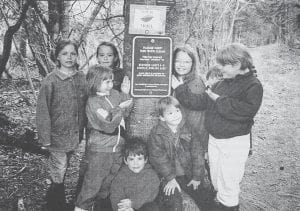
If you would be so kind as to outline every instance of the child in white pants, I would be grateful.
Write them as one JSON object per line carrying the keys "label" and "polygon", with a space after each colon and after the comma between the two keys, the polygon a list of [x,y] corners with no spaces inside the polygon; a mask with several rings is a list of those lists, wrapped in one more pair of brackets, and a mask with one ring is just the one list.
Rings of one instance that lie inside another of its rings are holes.
{"label": "child in white pants", "polygon": [[173,77],[172,82],[172,86],[175,90],[177,98],[182,105],[188,108],[198,110],[206,110],[205,126],[210,135],[209,140],[208,153],[211,177],[213,185],[217,193],[216,199],[219,201],[215,206],[221,207],[221,210],[235,211],[239,209],[239,184],[243,176],[246,162],[250,146],[250,132],[254,122],[253,119],[260,107],[262,101],[263,91],[262,85],[256,76],[256,72],[254,68],[252,58],[247,49],[242,44],[231,44],[221,49],[217,54],[216,59],[224,79],[218,82],[202,94],[193,94],[183,82]]}

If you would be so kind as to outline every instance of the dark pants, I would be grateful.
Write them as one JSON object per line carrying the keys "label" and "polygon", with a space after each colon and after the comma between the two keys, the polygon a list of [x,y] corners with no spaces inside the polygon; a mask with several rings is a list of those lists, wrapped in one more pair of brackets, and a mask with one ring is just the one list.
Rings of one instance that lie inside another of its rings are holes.
{"label": "dark pants", "polygon": [[[88,165],[85,173],[81,190],[77,197],[76,206],[85,209],[90,209],[93,205],[98,194],[101,192],[102,196],[101,198],[106,198],[109,193],[110,184],[112,180],[118,171],[120,167],[122,162],[122,157],[121,159],[120,153],[110,153],[102,152],[90,151],[87,153]],[[103,188],[103,191],[99,191]]]}
{"label": "dark pants", "polygon": [[[200,184],[198,188],[199,189],[194,190],[192,184],[191,186],[187,186],[187,185],[191,180],[189,179],[185,176],[179,176],[175,178],[182,190],[187,194],[194,200],[198,207],[203,209],[204,211],[210,205],[211,201],[213,198],[211,191],[205,188]],[[164,194],[163,189],[167,183],[166,181],[163,181],[160,192],[159,197],[160,204],[162,204],[162,206],[161,210],[168,211],[182,211],[183,209],[183,201],[182,194],[176,189],[174,194],[167,196]]]}
{"label": "dark pants", "polygon": [[150,202],[145,204],[140,208],[135,211],[159,211],[159,208],[156,202]]}

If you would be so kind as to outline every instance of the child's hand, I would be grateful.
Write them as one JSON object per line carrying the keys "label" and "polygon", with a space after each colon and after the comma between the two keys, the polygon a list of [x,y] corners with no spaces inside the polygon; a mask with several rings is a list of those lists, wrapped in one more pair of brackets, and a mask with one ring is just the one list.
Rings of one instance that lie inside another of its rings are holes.
{"label": "child's hand", "polygon": [[130,99],[125,101],[119,104],[119,107],[123,109],[124,108],[126,108],[130,106],[133,100],[132,98]]}
{"label": "child's hand", "polygon": [[104,119],[109,115],[109,112],[104,109],[100,108],[98,110],[97,108],[97,113],[101,115]]}
{"label": "child's hand", "polygon": [[132,201],[129,199],[125,199],[121,200],[117,205],[118,205],[118,211],[126,211],[132,208],[131,205],[132,207]]}
{"label": "child's hand", "polygon": [[187,185],[187,186],[191,186],[192,185],[193,186],[193,190],[199,189],[198,188],[198,187],[201,183],[201,181],[191,180]]}
{"label": "child's hand", "polygon": [[179,192],[181,192],[181,189],[175,178],[171,180],[166,184],[166,185],[163,190],[165,194],[165,195],[170,196],[168,195],[174,194],[176,188],[178,188]]}
{"label": "child's hand", "polygon": [[213,92],[212,91],[209,87],[205,92],[207,93],[210,98],[214,101],[216,101],[219,96],[220,95],[216,94]]}
{"label": "child's hand", "polygon": [[130,81],[128,76],[124,76],[123,83],[122,81],[121,87],[121,91],[126,94],[129,94],[130,88]]}
{"label": "child's hand", "polygon": [[175,89],[180,85],[184,84],[182,79],[180,79],[178,80],[173,74],[172,77],[172,88]]}

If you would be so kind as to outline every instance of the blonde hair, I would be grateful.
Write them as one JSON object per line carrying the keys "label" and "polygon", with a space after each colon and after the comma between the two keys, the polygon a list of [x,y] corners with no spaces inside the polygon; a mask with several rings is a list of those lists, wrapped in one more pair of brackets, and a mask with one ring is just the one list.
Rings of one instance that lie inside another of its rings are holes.
{"label": "blonde hair", "polygon": [[113,72],[111,68],[105,67],[98,65],[94,65],[89,69],[86,77],[88,86],[88,89],[89,95],[96,95],[97,89],[100,84],[105,80],[109,79],[113,79]]}
{"label": "blonde hair", "polygon": [[244,45],[238,43],[234,43],[228,45],[221,49],[217,52],[216,59],[217,63],[221,64],[222,66],[230,64],[231,65],[235,65],[238,63],[242,64],[241,65],[241,70],[249,69],[249,71],[254,72],[255,72],[255,68],[253,64],[253,60],[248,50]]}
{"label": "blonde hair", "polygon": [[157,107],[157,108],[159,116],[162,116],[163,118],[163,115],[166,109],[171,105],[175,106],[176,108],[180,108],[180,104],[178,100],[175,97],[169,96],[161,98],[158,102]]}

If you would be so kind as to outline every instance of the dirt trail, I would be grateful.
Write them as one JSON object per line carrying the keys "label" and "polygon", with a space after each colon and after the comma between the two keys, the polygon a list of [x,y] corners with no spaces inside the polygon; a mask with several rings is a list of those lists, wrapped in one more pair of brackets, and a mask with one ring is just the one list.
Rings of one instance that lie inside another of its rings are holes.
{"label": "dirt trail", "polygon": [[300,85],[299,81],[300,77],[300,51],[297,53],[281,47],[277,45],[269,45],[251,49],[251,53],[254,59],[254,63],[258,72],[258,76],[264,87],[264,95],[262,107],[256,117],[256,121],[253,130],[253,154],[248,161],[246,168],[245,176],[242,182],[241,205],[243,210],[255,211],[264,210],[270,211],[274,210],[291,211],[300,210],[300,116]]}

